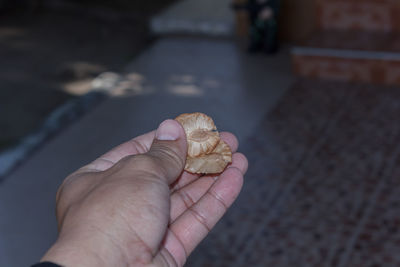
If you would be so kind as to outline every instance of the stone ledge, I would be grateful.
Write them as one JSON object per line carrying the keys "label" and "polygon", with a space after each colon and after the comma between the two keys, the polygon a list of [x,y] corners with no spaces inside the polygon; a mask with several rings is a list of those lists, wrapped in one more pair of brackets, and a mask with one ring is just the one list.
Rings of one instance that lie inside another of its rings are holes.
{"label": "stone ledge", "polygon": [[234,25],[229,23],[220,22],[214,21],[194,21],[188,20],[172,19],[154,18],[151,22],[151,29],[154,34],[197,34],[217,36],[230,36],[234,35]]}
{"label": "stone ledge", "polygon": [[152,18],[150,24],[151,31],[155,34],[195,34],[217,36],[233,36],[235,33],[235,25],[234,12],[231,8],[231,0],[221,0],[217,1],[211,0],[183,0],[176,3],[161,13]]}
{"label": "stone ledge", "polygon": [[19,164],[50,138],[72,123],[77,120],[106,97],[106,94],[100,91],[94,91],[75,99],[74,99],[66,103],[59,107],[50,114],[39,129],[21,140],[17,145],[0,153],[0,183],[6,175],[13,171],[15,167]]}

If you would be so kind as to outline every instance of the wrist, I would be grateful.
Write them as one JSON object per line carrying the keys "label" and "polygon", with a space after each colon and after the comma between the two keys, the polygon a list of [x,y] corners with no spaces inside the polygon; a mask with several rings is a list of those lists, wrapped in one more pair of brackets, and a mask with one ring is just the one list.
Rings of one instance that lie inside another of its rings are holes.
{"label": "wrist", "polygon": [[40,261],[49,261],[60,265],[64,267],[75,266],[89,267],[96,266],[125,266],[121,251],[115,248],[106,240],[94,236],[88,237],[82,234],[79,238],[75,238],[72,236],[61,235],[50,249],[46,253]]}

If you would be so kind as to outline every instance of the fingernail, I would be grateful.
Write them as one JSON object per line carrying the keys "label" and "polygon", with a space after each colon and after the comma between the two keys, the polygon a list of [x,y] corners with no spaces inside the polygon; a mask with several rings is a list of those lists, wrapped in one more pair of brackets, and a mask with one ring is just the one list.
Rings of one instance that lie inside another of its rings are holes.
{"label": "fingernail", "polygon": [[156,139],[163,141],[174,141],[178,139],[180,134],[180,130],[178,126],[176,121],[172,120],[167,120],[163,122],[162,122],[158,128],[156,132]]}

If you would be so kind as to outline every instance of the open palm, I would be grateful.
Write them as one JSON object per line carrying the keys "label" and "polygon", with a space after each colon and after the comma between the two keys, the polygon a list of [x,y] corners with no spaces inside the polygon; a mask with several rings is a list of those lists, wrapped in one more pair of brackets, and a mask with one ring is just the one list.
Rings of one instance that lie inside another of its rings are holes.
{"label": "open palm", "polygon": [[[237,197],[243,184],[243,176],[247,169],[247,160],[244,155],[236,152],[238,145],[237,139],[230,133],[221,133],[221,137],[231,148],[233,153],[232,162],[224,172],[218,176],[209,175],[201,176],[182,171],[184,165],[169,157],[169,163],[148,160],[148,155],[165,153],[154,148],[155,130],[133,139],[117,147],[71,175],[65,180],[57,195],[57,216],[59,223],[61,238],[63,232],[96,233],[100,231],[105,237],[111,237],[114,248],[122,253],[124,259],[132,265],[137,264],[161,266],[183,266],[188,256],[219,220]],[[79,224],[75,220],[87,222],[81,230],[71,227]],[[180,170],[169,172],[168,168],[177,168],[173,164],[180,165]],[[96,220],[96,227],[89,227]],[[187,154],[178,156],[184,159]]]}

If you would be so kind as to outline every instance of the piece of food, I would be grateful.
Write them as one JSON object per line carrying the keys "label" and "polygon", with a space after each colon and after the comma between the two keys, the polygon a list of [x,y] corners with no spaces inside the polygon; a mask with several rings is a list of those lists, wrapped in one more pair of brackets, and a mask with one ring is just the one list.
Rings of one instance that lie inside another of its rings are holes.
{"label": "piece of food", "polygon": [[227,164],[231,162],[232,158],[230,147],[223,141],[221,139],[215,150],[208,154],[196,157],[187,157],[185,168],[185,170],[192,173],[211,174],[216,173],[220,173],[226,168]]}
{"label": "piece of food", "polygon": [[175,119],[183,126],[186,134],[188,145],[188,153],[186,163],[185,170],[193,173],[208,174],[221,173],[232,160],[232,153],[229,146],[225,142],[221,140],[219,134],[213,121],[210,117],[202,113],[192,113],[190,114],[182,114]]}
{"label": "piece of food", "polygon": [[194,113],[190,114],[182,114],[175,119],[183,126],[187,137],[188,147],[188,156],[194,157],[211,153],[218,143],[220,138],[215,125],[212,119],[206,115],[201,113]]}

